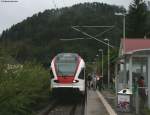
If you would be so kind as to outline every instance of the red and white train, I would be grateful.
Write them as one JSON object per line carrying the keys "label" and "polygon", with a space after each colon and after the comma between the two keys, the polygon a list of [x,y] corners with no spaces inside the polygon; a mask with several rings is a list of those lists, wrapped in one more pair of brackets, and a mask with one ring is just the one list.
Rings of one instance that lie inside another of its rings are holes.
{"label": "red and white train", "polygon": [[83,95],[85,92],[85,63],[84,61],[78,54],[74,53],[61,53],[57,55],[53,58],[53,59],[51,63],[51,87],[53,92],[62,90],[67,89],[69,89],[81,92]]}

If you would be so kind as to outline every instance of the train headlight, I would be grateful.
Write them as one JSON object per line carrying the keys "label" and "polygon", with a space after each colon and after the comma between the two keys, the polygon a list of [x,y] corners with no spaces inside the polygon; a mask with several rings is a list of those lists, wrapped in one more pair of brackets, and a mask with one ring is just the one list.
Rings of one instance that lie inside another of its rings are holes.
{"label": "train headlight", "polygon": [[79,82],[79,80],[73,80],[73,83],[75,83]]}

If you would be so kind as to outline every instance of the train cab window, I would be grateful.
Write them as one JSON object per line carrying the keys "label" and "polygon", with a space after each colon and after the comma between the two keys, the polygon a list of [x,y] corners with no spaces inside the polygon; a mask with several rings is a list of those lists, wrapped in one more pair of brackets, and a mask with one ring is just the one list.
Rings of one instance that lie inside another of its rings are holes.
{"label": "train cab window", "polygon": [[55,63],[58,76],[73,76],[76,70],[77,64],[77,56],[76,55],[68,54],[60,54],[62,55],[58,55],[56,58]]}
{"label": "train cab window", "polygon": [[85,73],[85,69],[82,69],[79,75],[79,79],[84,79]]}

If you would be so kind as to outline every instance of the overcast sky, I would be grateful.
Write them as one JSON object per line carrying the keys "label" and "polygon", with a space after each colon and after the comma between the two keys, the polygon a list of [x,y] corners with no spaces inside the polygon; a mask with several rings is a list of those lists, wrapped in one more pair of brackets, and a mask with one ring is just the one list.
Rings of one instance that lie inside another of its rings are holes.
{"label": "overcast sky", "polygon": [[34,14],[39,12],[40,10],[41,12],[44,11],[46,9],[59,8],[65,6],[70,6],[74,4],[88,2],[101,2],[110,4],[121,5],[125,7],[126,8],[128,8],[129,3],[133,0],[18,0],[19,2],[10,3],[2,2],[0,1],[0,33],[7,28],[11,27],[12,25],[17,23],[28,17],[32,16]]}

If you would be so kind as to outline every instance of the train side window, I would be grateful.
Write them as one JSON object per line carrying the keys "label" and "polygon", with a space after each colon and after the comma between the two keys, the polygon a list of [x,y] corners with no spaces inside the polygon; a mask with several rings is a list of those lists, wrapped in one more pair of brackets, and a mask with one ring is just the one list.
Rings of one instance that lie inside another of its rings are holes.
{"label": "train side window", "polygon": [[50,71],[50,77],[51,79],[54,78],[54,75],[51,68]]}
{"label": "train side window", "polygon": [[85,75],[84,72],[85,74],[85,70],[83,69],[82,69],[79,75],[79,79],[84,79],[84,75]]}

